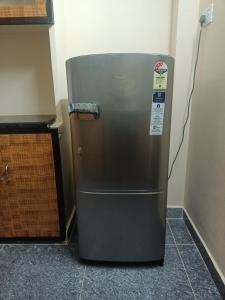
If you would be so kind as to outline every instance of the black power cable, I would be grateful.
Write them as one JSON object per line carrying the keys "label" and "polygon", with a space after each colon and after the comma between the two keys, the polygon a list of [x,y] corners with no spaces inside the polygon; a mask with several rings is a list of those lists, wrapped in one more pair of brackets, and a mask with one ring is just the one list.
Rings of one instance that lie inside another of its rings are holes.
{"label": "black power cable", "polygon": [[182,132],[182,137],[177,151],[170,168],[170,171],[168,177],[168,181],[171,177],[174,165],[177,159],[184,141],[185,136],[185,132],[186,128],[190,115],[190,110],[191,102],[193,94],[195,87],[196,75],[198,62],[200,49],[202,32],[202,27],[205,21],[201,22],[201,18],[200,20],[201,26],[199,34],[199,38],[198,41],[196,58],[194,67],[193,82],[192,87],[189,98],[188,103],[188,107],[186,119],[184,123],[183,129]]}

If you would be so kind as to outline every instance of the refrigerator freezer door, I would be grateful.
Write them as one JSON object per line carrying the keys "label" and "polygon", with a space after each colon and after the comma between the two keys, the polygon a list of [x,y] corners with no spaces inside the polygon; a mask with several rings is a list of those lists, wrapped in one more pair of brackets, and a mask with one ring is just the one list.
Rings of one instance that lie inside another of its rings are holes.
{"label": "refrigerator freezer door", "polygon": [[129,262],[136,261],[142,262],[147,261],[157,261],[162,259],[164,255],[165,224],[163,220],[163,194],[159,193],[145,193],[101,194],[88,194],[81,192],[78,198],[78,205],[79,209],[78,218],[79,244],[79,251],[82,258],[90,260],[113,261],[125,261]]}

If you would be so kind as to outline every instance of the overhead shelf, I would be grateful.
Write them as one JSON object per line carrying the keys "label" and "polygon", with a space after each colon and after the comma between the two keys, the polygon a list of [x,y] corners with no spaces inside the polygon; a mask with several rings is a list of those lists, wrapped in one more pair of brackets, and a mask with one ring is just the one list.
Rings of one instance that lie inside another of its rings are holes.
{"label": "overhead shelf", "polygon": [[52,0],[26,0],[22,1],[16,0],[4,0],[0,2],[0,25],[18,25],[47,24],[51,25],[54,24],[53,9]]}

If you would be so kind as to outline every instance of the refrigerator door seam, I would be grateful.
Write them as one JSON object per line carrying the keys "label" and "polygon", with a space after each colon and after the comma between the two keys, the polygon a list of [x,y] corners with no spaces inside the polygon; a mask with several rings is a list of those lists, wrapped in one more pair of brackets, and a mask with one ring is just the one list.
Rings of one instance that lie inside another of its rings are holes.
{"label": "refrigerator door seam", "polygon": [[85,194],[90,194],[97,195],[95,194],[108,195],[124,195],[122,194],[127,195],[155,195],[162,194],[162,192],[92,192],[80,191],[80,193]]}

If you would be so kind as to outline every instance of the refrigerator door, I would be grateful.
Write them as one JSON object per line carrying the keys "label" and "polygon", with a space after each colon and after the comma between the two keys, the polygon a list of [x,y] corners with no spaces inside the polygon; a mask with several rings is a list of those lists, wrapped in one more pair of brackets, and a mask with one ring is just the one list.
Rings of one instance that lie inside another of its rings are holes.
{"label": "refrigerator door", "polygon": [[[92,119],[84,117],[89,113],[86,109],[82,119],[76,118],[71,120],[72,137],[76,176],[78,229],[80,256],[87,259],[104,260],[131,261],[159,260],[163,258],[164,252],[165,220],[167,185],[168,157],[169,146],[171,106],[173,75],[173,59],[167,56],[143,54],[101,54],[76,57],[67,61],[67,69],[69,98],[70,104],[77,103],[76,107],[86,107],[91,103],[98,108],[98,117]],[[154,71],[154,67],[157,63],[163,61],[168,67],[168,82],[165,91],[165,105],[163,119],[163,129],[161,135],[151,135],[150,129],[152,108]],[[83,114],[82,110],[78,114]]]}

